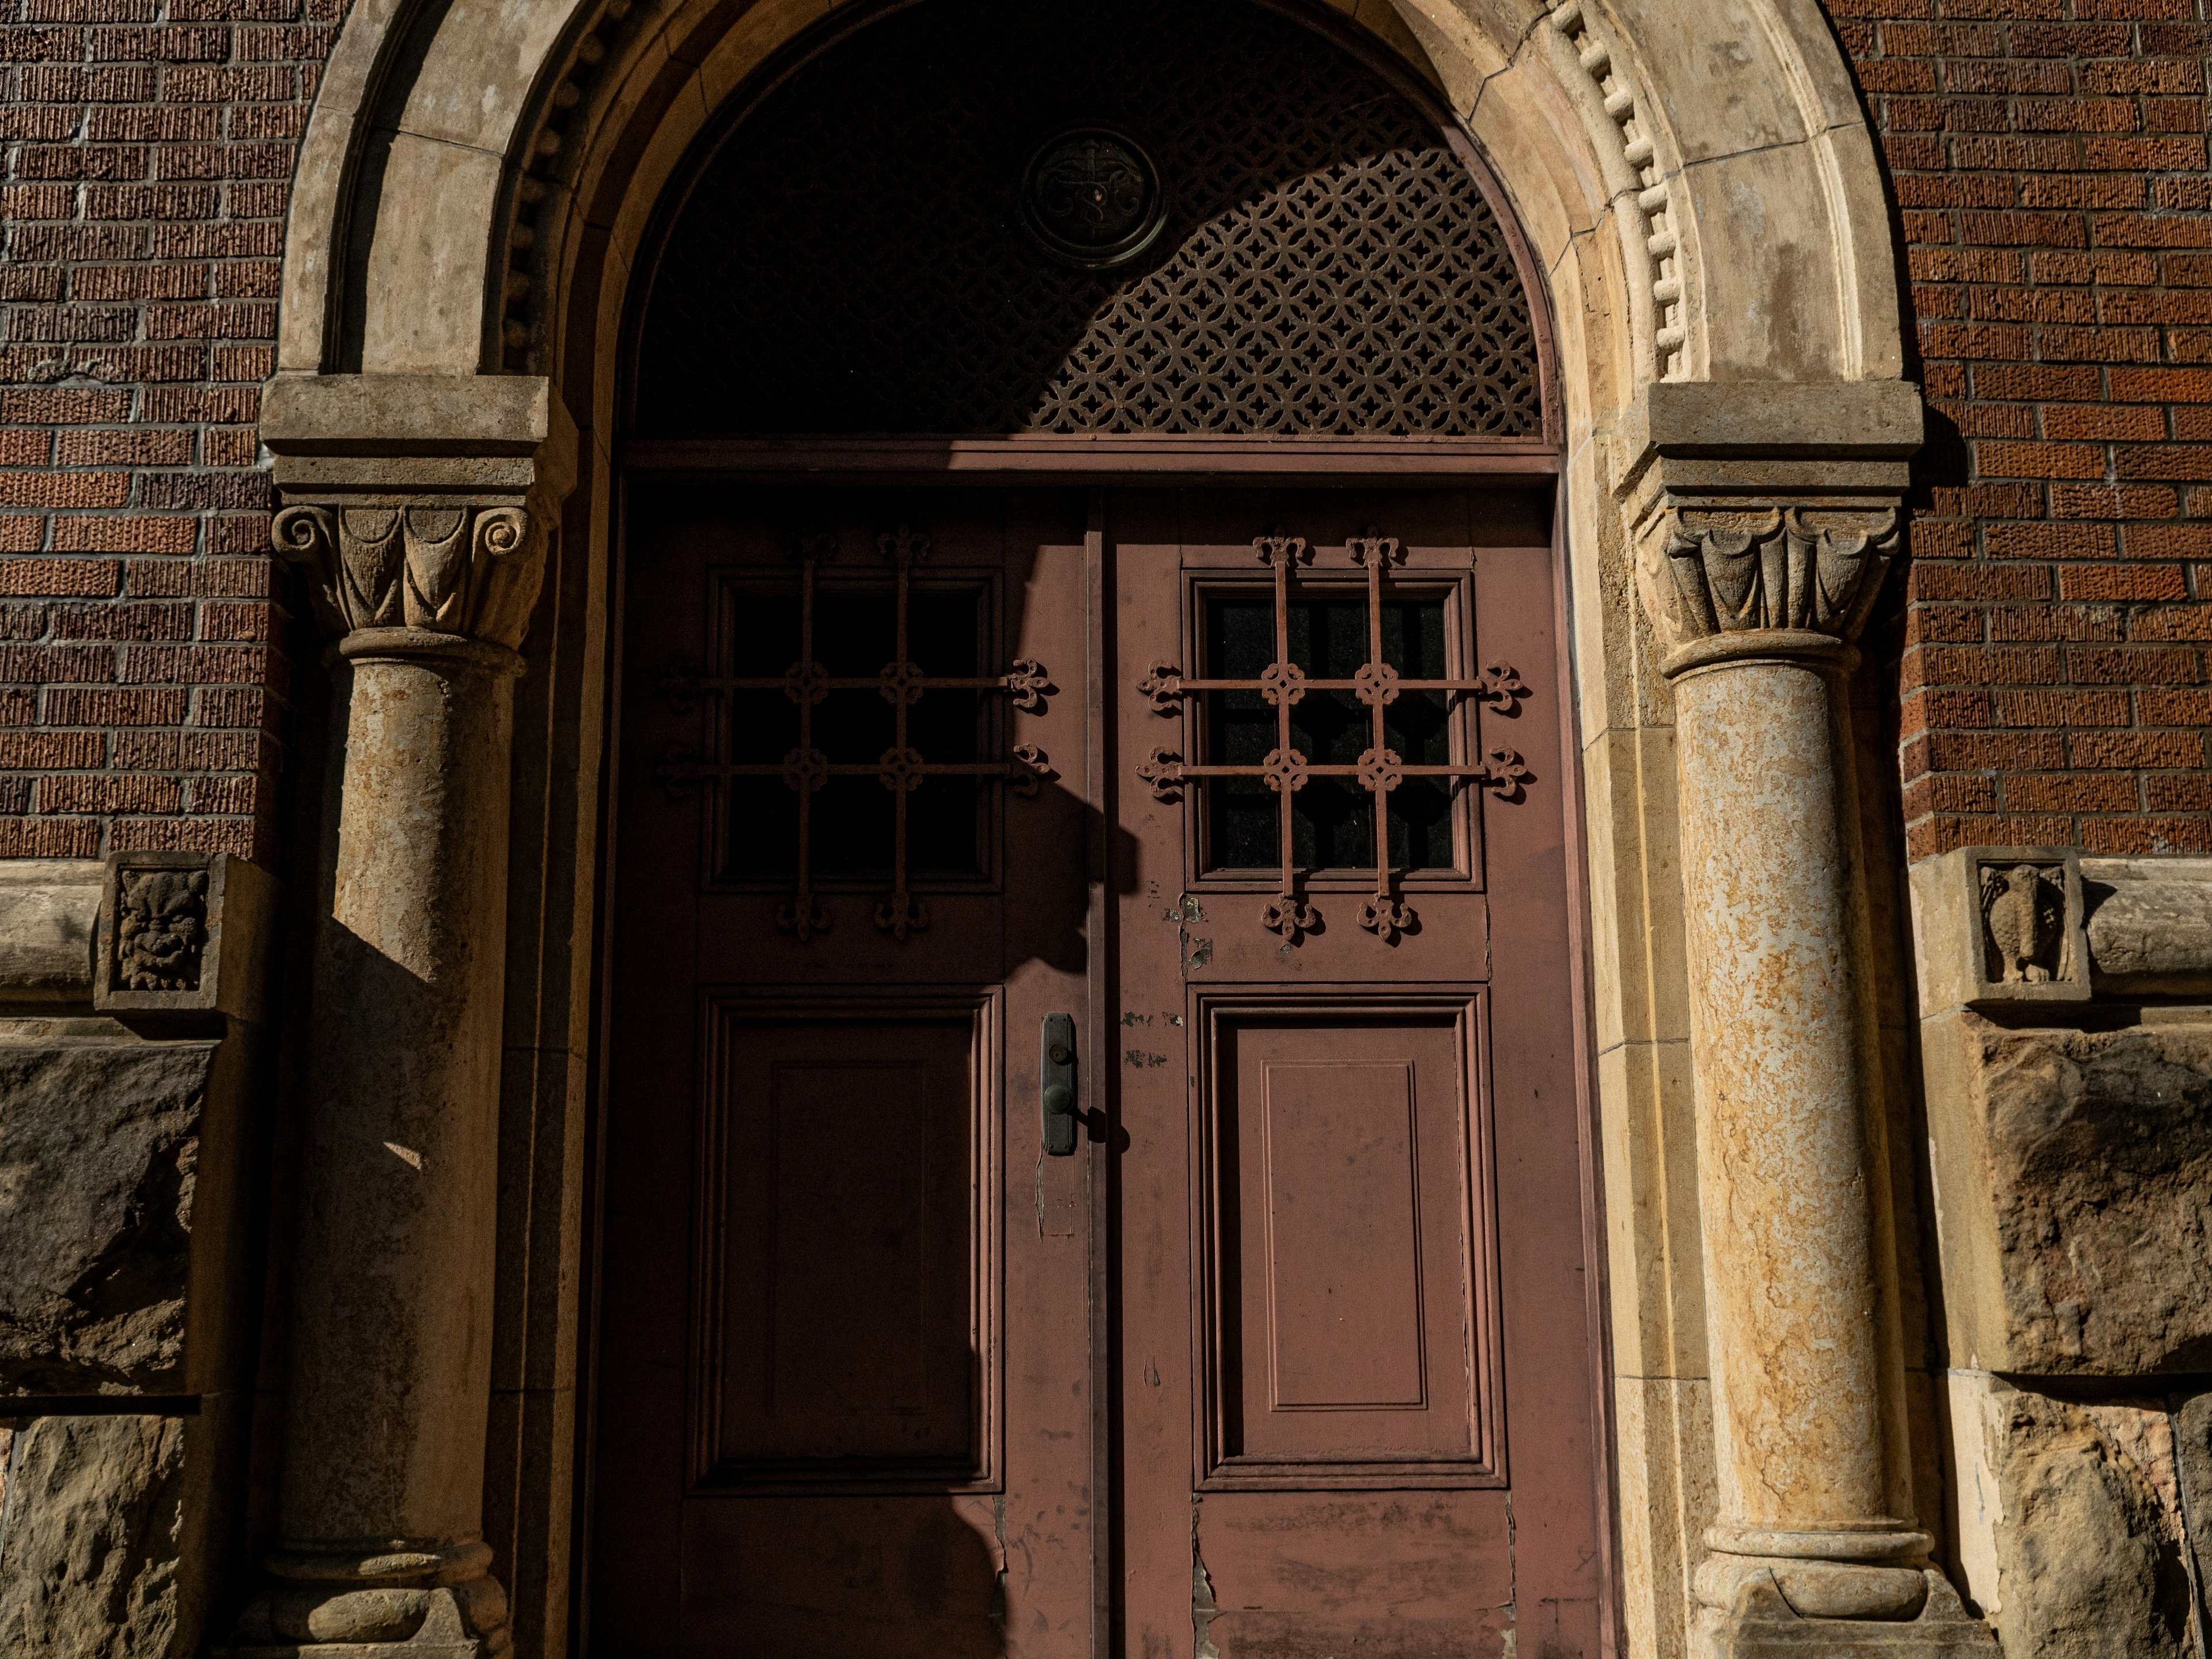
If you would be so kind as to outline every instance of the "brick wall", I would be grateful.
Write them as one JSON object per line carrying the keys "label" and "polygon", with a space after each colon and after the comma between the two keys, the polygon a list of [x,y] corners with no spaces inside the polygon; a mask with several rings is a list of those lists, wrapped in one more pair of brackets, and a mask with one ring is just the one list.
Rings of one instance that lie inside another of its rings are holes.
{"label": "brick wall", "polygon": [[1907,608],[1894,644],[1901,661],[1900,750],[1909,849],[1915,859],[1968,843],[2075,844],[2109,853],[2212,852],[2212,775],[2206,772],[2212,584],[2212,177],[2207,177],[2205,59],[2212,46],[2201,0],[1826,0],[1858,75],[1890,168],[1936,440],[1921,465]]}
{"label": "brick wall", "polygon": [[[1921,375],[1935,407],[1935,441],[1921,465],[1907,605],[1891,640],[1901,689],[1899,736],[1910,850],[1917,859],[1966,842],[2077,843],[2100,851],[2212,851],[2212,773],[2206,770],[2212,568],[2212,177],[2206,174],[2205,0],[1826,0],[1882,139],[1909,264]],[[270,358],[292,154],[343,0],[0,0],[0,857],[191,845],[272,855],[289,664],[252,427]]]}
{"label": "brick wall", "polygon": [[0,0],[0,855],[88,855],[143,848],[206,848],[274,858],[276,778],[285,720],[285,617],[272,592],[267,474],[255,468],[259,385],[270,374],[283,222],[295,147],[343,0]]}

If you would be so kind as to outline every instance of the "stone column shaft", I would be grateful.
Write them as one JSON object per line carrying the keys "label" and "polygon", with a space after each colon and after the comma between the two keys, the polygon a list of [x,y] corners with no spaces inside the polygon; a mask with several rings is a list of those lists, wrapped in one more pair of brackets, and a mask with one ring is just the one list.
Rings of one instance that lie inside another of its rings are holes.
{"label": "stone column shaft", "polygon": [[313,1007],[277,1548],[266,1563],[273,1581],[243,1616],[230,1652],[242,1659],[358,1655],[363,1659],[489,1659],[510,1650],[504,1600],[482,1536],[482,1495],[490,1397],[513,677],[542,573],[548,520],[559,492],[537,469],[556,416],[544,381],[330,379],[273,387],[264,426],[289,503],[275,523],[278,550],[301,567],[329,645],[338,762],[325,812]]}
{"label": "stone column shaft", "polygon": [[1932,1651],[1988,1646],[1987,1629],[1966,1615],[1910,1516],[1877,1037],[1870,997],[1866,901],[1844,682],[1851,647],[1899,540],[1895,497],[1780,503],[1741,499],[1741,466],[1708,473],[1728,490],[1686,500],[1662,481],[1641,516],[1638,578],[1674,693],[1694,1103],[1719,1510],[1698,1576],[1699,1659],[1765,1659],[1905,1646]]}
{"label": "stone column shaft", "polygon": [[386,656],[374,629],[346,640],[338,678],[346,726],[343,771],[330,819],[333,884],[316,952],[314,1082],[305,1147],[283,1532],[289,1547],[440,1549],[472,1541],[477,1534],[490,1371],[489,1313],[495,1231],[498,1085],[511,683],[501,653],[464,641],[407,641]]}
{"label": "stone column shaft", "polygon": [[[1731,659],[1689,669],[1675,679],[1684,878],[1709,1337],[1714,1370],[1723,1532],[1743,1553],[1850,1554],[1849,1539],[1820,1534],[1899,1534],[1905,1524],[1888,1512],[1887,1461],[1869,1114],[1873,1036],[1860,979],[1855,837],[1850,836],[1833,641],[1813,635],[1808,654]],[[1866,1543],[1879,1556],[1913,1542],[1882,1535]]]}

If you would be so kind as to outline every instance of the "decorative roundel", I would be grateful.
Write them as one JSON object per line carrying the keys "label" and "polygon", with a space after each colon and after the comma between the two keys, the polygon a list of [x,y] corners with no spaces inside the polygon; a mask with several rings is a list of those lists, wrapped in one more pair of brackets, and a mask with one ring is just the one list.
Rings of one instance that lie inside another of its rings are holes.
{"label": "decorative roundel", "polygon": [[1020,181],[1019,201],[1024,224],[1048,253],[1066,264],[1085,269],[1107,269],[1134,260],[1157,239],[1166,220],[1166,200],[1157,168],[1146,151],[1126,134],[1105,127],[1086,125],[1062,129],[1050,136],[1034,151]]}

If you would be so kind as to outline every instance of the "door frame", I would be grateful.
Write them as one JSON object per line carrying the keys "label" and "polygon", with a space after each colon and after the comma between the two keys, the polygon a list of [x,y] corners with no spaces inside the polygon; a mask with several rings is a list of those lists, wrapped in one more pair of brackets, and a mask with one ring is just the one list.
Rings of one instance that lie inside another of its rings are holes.
{"label": "door frame", "polygon": [[[624,440],[617,446],[608,501],[612,526],[602,718],[605,734],[593,884],[592,1036],[578,1280],[571,1583],[574,1645],[588,1638],[599,1295],[603,1291],[599,1215],[611,1060],[614,876],[619,827],[613,807],[620,765],[630,491],[659,484],[846,487],[1085,488],[1090,491],[1086,544],[1089,587],[1084,687],[1090,730],[1084,799],[1103,811],[1111,748],[1109,665],[1112,580],[1104,540],[1103,499],[1109,488],[1263,486],[1549,489],[1553,495],[1551,550],[1564,823],[1578,1170],[1592,1441],[1593,1518],[1600,1542],[1598,1622],[1608,1659],[1625,1654],[1612,1347],[1595,1024],[1589,854],[1567,544],[1567,462],[1554,443],[1532,441],[1048,435],[997,439],[806,437]],[[1115,1341],[1115,1187],[1109,1136],[1084,1142],[1091,1230],[1093,1470],[1093,1659],[1115,1659],[1114,1467],[1119,1376]],[[1099,848],[1088,849],[1091,1030],[1104,1030],[1115,964],[1112,904]],[[1544,297],[1532,292],[1540,337],[1548,333]],[[1097,1103],[1115,1122],[1115,1083]]]}

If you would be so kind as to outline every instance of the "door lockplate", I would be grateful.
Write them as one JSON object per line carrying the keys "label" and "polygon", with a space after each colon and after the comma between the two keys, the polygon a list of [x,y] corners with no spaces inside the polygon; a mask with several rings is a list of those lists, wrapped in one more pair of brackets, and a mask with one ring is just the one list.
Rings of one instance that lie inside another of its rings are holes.
{"label": "door lockplate", "polygon": [[1074,1021],[1070,1014],[1054,1013],[1045,1016],[1042,1023],[1040,1056],[1040,1105],[1042,1139],[1045,1154],[1055,1157],[1070,1156],[1075,1152],[1079,1121]]}

